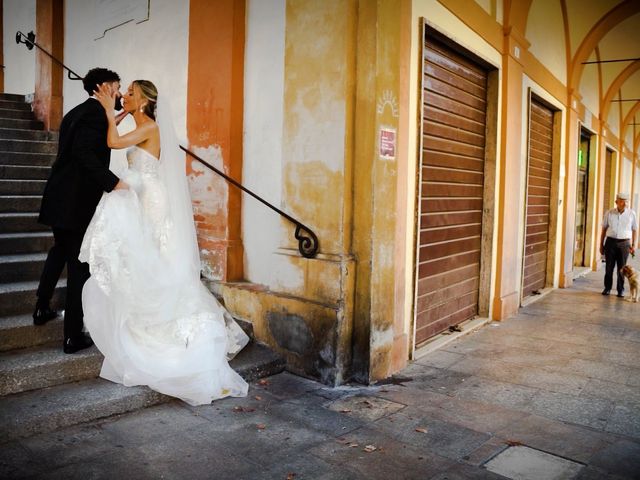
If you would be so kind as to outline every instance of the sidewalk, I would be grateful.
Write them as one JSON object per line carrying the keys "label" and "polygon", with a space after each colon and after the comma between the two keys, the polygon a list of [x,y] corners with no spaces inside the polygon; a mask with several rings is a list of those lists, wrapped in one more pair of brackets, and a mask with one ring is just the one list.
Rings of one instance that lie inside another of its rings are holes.
{"label": "sidewalk", "polygon": [[347,386],[335,389],[285,373],[252,385],[248,398],[219,400],[210,406],[193,408],[177,401],[98,422],[0,445],[0,478],[93,479],[323,479],[429,479],[506,478],[514,478],[514,471],[529,462],[539,478],[623,479],[640,477],[640,305],[601,295],[603,272],[596,272],[576,281],[572,289],[553,291],[505,322],[493,323],[460,338],[410,365],[389,384],[369,387]]}

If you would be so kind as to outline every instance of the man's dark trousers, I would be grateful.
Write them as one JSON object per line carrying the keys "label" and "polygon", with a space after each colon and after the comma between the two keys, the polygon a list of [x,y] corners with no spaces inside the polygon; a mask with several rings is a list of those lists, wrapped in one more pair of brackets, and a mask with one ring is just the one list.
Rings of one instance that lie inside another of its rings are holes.
{"label": "man's dark trousers", "polygon": [[63,118],[60,129],[58,153],[45,188],[38,222],[52,227],[55,242],[45,263],[38,291],[38,307],[47,307],[65,263],[68,271],[64,328],[65,340],[80,336],[83,328],[82,289],[89,276],[89,267],[78,260],[83,237],[103,193],[112,191],[120,179],[109,170],[110,150],[107,144],[108,124],[104,109],[97,100],[90,98],[67,113]]}
{"label": "man's dark trousers", "polygon": [[88,264],[80,262],[78,258],[84,234],[83,231],[69,230],[53,227],[54,245],[49,252],[42,273],[37,293],[39,301],[47,304],[53,295],[57,282],[66,263],[67,267],[67,289],[65,309],[64,338],[74,338],[81,335],[83,327],[83,314],[81,298],[82,289],[90,274]]}
{"label": "man's dark trousers", "polygon": [[605,290],[611,290],[613,281],[613,272],[615,267],[617,273],[617,290],[619,293],[624,291],[624,276],[620,274],[620,270],[627,262],[631,244],[630,240],[619,240],[608,236],[605,241],[604,250],[606,261],[606,266],[604,282]]}

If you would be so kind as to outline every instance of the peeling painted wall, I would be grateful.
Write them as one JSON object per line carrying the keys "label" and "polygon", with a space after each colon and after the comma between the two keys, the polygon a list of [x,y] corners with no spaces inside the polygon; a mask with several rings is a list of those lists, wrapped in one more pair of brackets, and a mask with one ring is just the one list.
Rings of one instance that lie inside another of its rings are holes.
{"label": "peeling painted wall", "polygon": [[[244,137],[243,184],[276,207],[282,207],[282,160],[285,32],[286,18],[286,0],[248,0],[247,5],[247,26],[245,60]],[[294,269],[288,268],[289,262],[274,254],[283,243],[286,232],[282,225],[279,215],[248,195],[243,195],[242,227],[245,256],[245,279],[251,282],[271,286],[277,279],[280,284],[275,289],[301,285],[303,280],[302,275]]]}
{"label": "peeling painted wall", "polygon": [[[207,279],[220,279],[224,274],[219,268],[219,262],[215,261],[217,253],[214,246],[210,245],[206,240],[207,236],[224,237],[226,233],[227,225],[216,220],[224,212],[229,186],[225,180],[195,160],[187,160],[189,164],[188,175],[196,227],[198,231],[202,273]],[[193,147],[194,153],[218,169],[224,171],[221,148],[216,145],[207,148],[203,147]]]}
{"label": "peeling painted wall", "polygon": [[16,45],[15,36],[17,31],[27,34],[31,31],[35,31],[36,13],[36,0],[3,0],[2,4],[3,12],[3,48],[4,76],[4,91],[8,93],[21,94],[29,94],[34,93],[35,81],[35,52],[27,50],[24,44]]}

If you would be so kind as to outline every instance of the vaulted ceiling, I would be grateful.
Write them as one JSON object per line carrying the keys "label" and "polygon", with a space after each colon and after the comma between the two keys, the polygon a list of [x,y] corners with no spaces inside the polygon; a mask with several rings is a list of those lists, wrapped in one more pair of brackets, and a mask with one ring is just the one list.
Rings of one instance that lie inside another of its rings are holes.
{"label": "vaulted ceiling", "polygon": [[[640,0],[475,0],[497,20],[520,30],[531,44],[530,50],[568,89],[579,97],[592,114],[605,121],[615,134],[625,140],[629,147],[640,140],[640,101]],[[609,62],[609,60],[635,59],[622,62]],[[605,63],[584,64],[584,62],[599,62]]]}

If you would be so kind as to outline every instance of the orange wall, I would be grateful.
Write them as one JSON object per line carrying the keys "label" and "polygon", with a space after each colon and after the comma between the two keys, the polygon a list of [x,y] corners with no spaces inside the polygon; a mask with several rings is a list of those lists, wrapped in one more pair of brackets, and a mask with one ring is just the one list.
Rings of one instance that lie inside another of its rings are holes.
{"label": "orange wall", "polygon": [[[205,149],[213,147],[221,153],[223,170],[233,178],[241,182],[242,164],[242,136],[245,4],[244,0],[190,0],[187,102],[187,137],[191,149]],[[227,186],[216,177],[206,191],[218,196],[218,203],[214,206],[205,202],[203,198],[194,197],[195,218],[198,229],[199,242],[206,264],[218,280],[241,280],[243,273],[243,252],[241,240],[241,195],[239,190]],[[188,172],[192,177],[202,175],[202,169],[192,169],[192,163],[188,161]]]}
{"label": "orange wall", "polygon": [[[36,78],[33,108],[36,118],[44,122],[44,129],[49,130],[57,130],[62,120],[63,103],[62,101],[63,69],[52,61],[49,57],[40,51],[36,49]],[[63,61],[63,39],[64,35],[63,14],[63,0],[37,0],[36,7],[36,42],[58,59]]]}

